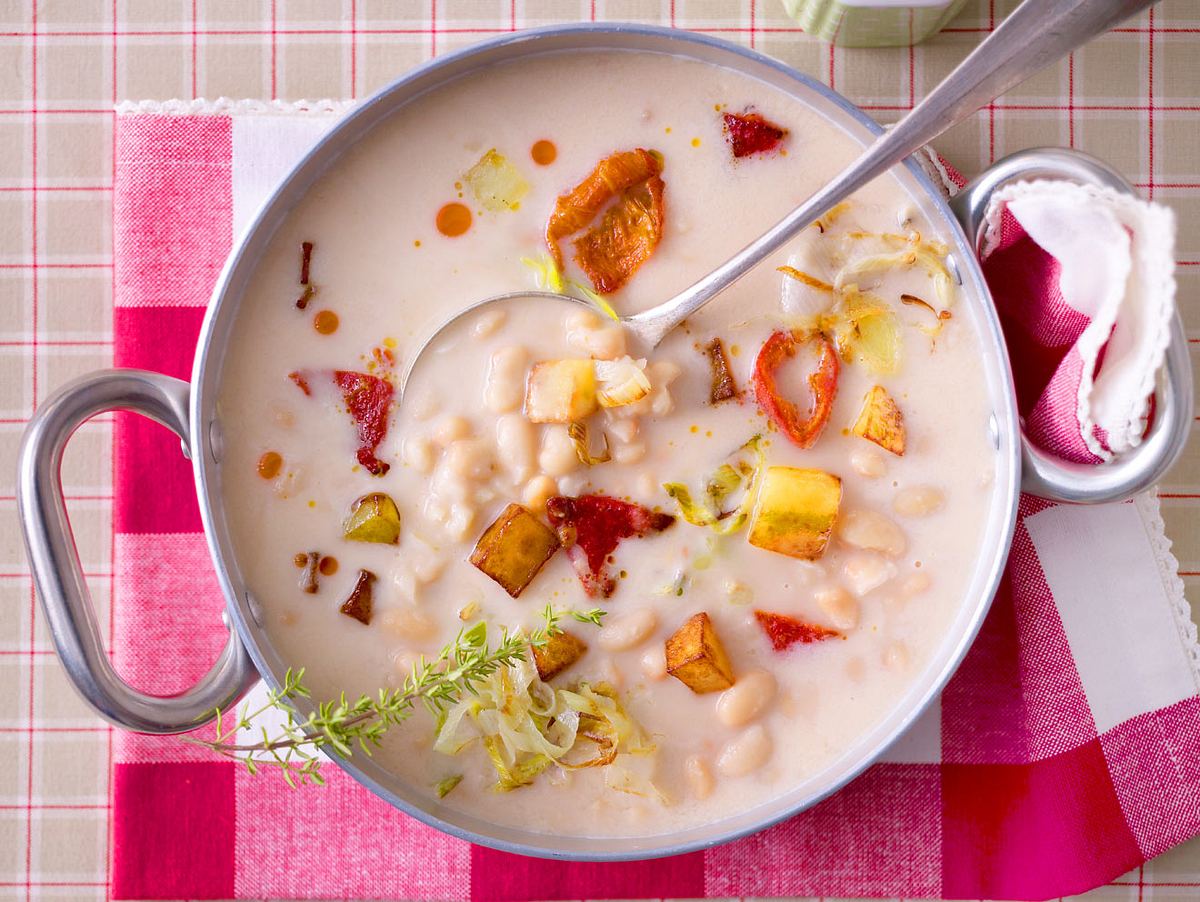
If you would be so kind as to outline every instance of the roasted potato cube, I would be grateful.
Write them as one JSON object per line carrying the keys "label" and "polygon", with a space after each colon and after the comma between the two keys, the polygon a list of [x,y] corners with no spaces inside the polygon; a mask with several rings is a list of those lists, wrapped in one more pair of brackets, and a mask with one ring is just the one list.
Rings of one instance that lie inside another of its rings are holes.
{"label": "roasted potato cube", "polygon": [[580,659],[587,650],[587,644],[573,634],[565,631],[549,637],[543,645],[532,647],[532,655],[540,678],[544,681],[548,681]]}
{"label": "roasted potato cube", "polygon": [[567,423],[585,418],[596,411],[598,406],[594,365],[591,359],[563,359],[552,361],[545,361],[535,364],[527,379],[524,411],[527,418],[536,423]]}
{"label": "roasted potato cube", "polygon": [[904,456],[906,445],[906,434],[901,412],[895,402],[883,387],[876,385],[868,393],[864,400],[862,409],[852,429],[853,434],[861,437],[898,456]]}
{"label": "roasted potato cube", "polygon": [[353,504],[350,515],[343,523],[343,537],[349,540],[387,544],[396,544],[399,540],[401,525],[400,515],[396,504],[386,493],[372,493],[358,498]]}
{"label": "roasted potato cube", "polygon": [[694,692],[700,694],[725,690],[735,683],[729,660],[706,612],[701,612],[694,615],[679,628],[665,643],[667,672],[682,682]]}
{"label": "roasted potato cube", "polygon": [[470,557],[471,563],[494,580],[512,597],[517,598],[559,546],[557,534],[521,505],[510,503],[501,514],[483,533]]}
{"label": "roasted potato cube", "polygon": [[815,560],[822,556],[831,533],[841,500],[841,479],[821,470],[773,466],[768,467],[764,475],[752,517],[748,540],[752,545],[800,559]]}

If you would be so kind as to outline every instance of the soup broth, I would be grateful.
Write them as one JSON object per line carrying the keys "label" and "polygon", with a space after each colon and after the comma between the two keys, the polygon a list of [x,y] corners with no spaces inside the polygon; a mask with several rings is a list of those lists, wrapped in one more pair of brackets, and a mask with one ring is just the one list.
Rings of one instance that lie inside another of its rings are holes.
{"label": "soup broth", "polygon": [[[927,664],[965,598],[992,501],[993,460],[980,341],[949,274],[939,237],[894,177],[879,178],[651,349],[640,347],[604,311],[634,312],[664,301],[720,264],[813,192],[859,151],[859,144],[810,106],[750,77],[711,65],[662,55],[598,52],[533,57],[470,76],[418,98],[350,149],[290,214],[258,266],[224,362],[219,404],[223,505],[241,568],[279,655],[301,668],[316,699],[391,689],[467,627],[537,629],[549,604],[577,643],[547,645],[544,681],[530,662],[510,674],[517,703],[533,702],[532,729],[553,746],[571,725],[576,746],[561,758],[514,750],[475,709],[441,725],[422,709],[390,731],[376,756],[398,780],[492,822],[572,835],[645,836],[718,820],[765,803],[818,774],[891,711]],[[402,395],[392,387],[426,338],[451,315],[486,296],[559,283],[587,306],[525,298],[460,319],[421,359]],[[546,241],[554,212],[573,229]],[[572,694],[618,718],[569,707]],[[627,183],[613,177],[617,164],[643,170]],[[600,627],[569,616],[601,609]],[[604,159],[614,167],[586,185]]]}

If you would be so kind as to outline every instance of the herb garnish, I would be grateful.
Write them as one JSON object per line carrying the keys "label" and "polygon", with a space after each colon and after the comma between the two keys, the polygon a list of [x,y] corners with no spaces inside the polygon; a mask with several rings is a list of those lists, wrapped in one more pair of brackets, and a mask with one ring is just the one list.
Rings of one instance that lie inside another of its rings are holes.
{"label": "herb garnish", "polygon": [[[498,642],[493,648],[488,641],[487,623],[482,621],[463,631],[432,660],[420,659],[401,687],[381,691],[374,697],[364,694],[351,703],[343,693],[338,700],[320,703],[305,717],[299,720],[293,702],[312,697],[303,680],[305,669],[287,670],[282,687],[269,693],[266,703],[253,711],[247,703],[240,712],[215,712],[216,737],[209,740],[183,736],[184,741],[203,747],[243,764],[252,776],[263,767],[276,767],[290,786],[324,783],[318,750],[326,750],[350,758],[356,746],[369,756],[391,726],[409,719],[418,701],[435,717],[474,689],[475,684],[503,666],[525,659],[529,646],[542,647],[549,638],[563,631],[559,623],[565,617],[599,626],[604,610],[557,612],[548,604],[543,612],[544,625],[528,634],[502,628]],[[257,720],[271,709],[286,716],[285,724],[273,734]],[[241,743],[236,738],[240,730],[260,730],[262,741]]]}

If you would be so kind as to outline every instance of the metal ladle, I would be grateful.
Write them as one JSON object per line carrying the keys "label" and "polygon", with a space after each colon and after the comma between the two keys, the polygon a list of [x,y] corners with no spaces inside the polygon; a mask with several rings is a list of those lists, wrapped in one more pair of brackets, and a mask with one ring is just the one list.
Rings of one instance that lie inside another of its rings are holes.
{"label": "metal ladle", "polygon": [[[1000,95],[1067,54],[1153,4],[1154,0],[1026,0],[903,119],[877,137],[854,162],[780,221],[716,269],[669,300],[642,312],[618,318],[647,351],[657,346],[668,333],[794,237],[818,217]],[[1174,456],[1157,453],[1161,444],[1175,441],[1181,422],[1173,405],[1158,418],[1144,444],[1125,459],[1105,466],[1106,491],[1095,492],[1096,469],[1086,477],[1093,487],[1082,491],[1076,465],[1060,462],[1024,441],[1024,460],[1027,488],[1052,499],[1072,501],[1098,501],[1122,498],[1155,482]],[[411,358],[398,386],[402,392],[422,356],[453,324],[488,307],[531,297],[592,307],[587,300],[555,292],[526,290],[500,294],[481,300],[456,313],[433,332]],[[1187,371],[1177,363],[1179,348],[1168,350],[1168,374],[1173,380]]]}
{"label": "metal ladle", "polygon": [[[829,209],[930,142],[992,100],[1099,35],[1153,4],[1154,0],[1025,0],[1010,16],[906,116],[882,134],[848,167],[757,239],[713,271],[672,298],[646,311],[620,317],[621,323],[649,349],[657,346],[669,332],[790,240]],[[421,355],[450,325],[486,306],[532,297],[589,305],[587,300],[549,291],[518,291],[488,297],[455,314],[430,335],[412,359],[401,383],[402,388]]]}

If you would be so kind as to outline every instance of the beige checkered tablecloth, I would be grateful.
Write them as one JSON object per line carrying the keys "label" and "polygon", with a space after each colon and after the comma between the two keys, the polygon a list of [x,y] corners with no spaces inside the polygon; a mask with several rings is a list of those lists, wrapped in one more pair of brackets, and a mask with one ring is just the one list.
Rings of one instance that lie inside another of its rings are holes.
{"label": "beige checkered tablecloth", "polygon": [[[19,537],[14,494],[16,451],[23,426],[40,401],[61,382],[111,362],[113,105],[123,99],[230,96],[281,99],[362,97],[417,63],[496,32],[555,22],[593,19],[646,21],[701,30],[755,47],[827,82],[884,121],[895,120],[1015,6],[1015,0],[973,0],[945,33],[914,50],[835,50],[801,33],[776,0],[0,0],[0,899],[107,898],[110,732],[76,697],[61,674],[36,607]],[[940,151],[968,175],[1018,148],[1050,144],[1077,147],[1103,157],[1123,171],[1146,195],[1173,206],[1179,217],[1180,300],[1193,347],[1200,347],[1200,308],[1193,301],[1200,283],[1200,0],[1168,1],[1027,83],[939,140]],[[106,621],[111,569],[111,421],[101,418],[82,428],[68,451],[64,480],[85,570]],[[1087,896],[1088,900],[1200,899],[1200,841],[1194,841]],[[1200,495],[1199,443],[1163,485],[1164,513],[1193,602],[1200,597],[1200,532],[1194,520]]]}

